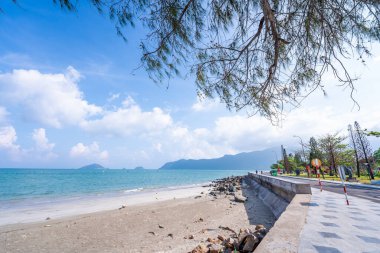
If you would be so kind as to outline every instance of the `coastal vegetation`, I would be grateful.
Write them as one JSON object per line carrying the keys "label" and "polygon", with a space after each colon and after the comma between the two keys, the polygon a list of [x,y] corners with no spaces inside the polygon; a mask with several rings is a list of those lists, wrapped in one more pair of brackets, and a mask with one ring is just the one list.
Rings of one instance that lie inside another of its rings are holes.
{"label": "coastal vegetation", "polygon": [[350,125],[348,135],[344,135],[339,132],[326,134],[317,138],[311,136],[308,143],[303,143],[301,138],[301,148],[292,153],[287,154],[284,148],[282,159],[271,165],[271,169],[279,169],[289,174],[295,174],[298,176],[311,176],[316,175],[316,168],[313,168],[311,160],[317,159],[321,160],[322,164],[320,169],[321,175],[324,179],[337,180],[339,179],[337,170],[338,166],[344,166],[349,179],[356,180],[366,183],[370,183],[370,180],[380,179],[380,147],[373,152],[370,144],[367,138],[366,131],[361,129],[359,124],[356,121],[354,130]]}

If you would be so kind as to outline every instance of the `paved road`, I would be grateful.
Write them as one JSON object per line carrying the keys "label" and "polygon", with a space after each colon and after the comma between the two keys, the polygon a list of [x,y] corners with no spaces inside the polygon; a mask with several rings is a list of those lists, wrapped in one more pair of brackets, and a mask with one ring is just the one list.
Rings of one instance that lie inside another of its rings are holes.
{"label": "paved road", "polygon": [[[354,196],[365,199],[369,200],[376,203],[380,203],[380,189],[367,188],[360,186],[350,185],[346,185],[347,187],[348,196]],[[343,194],[343,188],[341,184],[322,182],[323,190]],[[311,187],[320,189],[319,188],[318,181],[310,180],[307,179],[291,178],[292,180],[310,183]]]}

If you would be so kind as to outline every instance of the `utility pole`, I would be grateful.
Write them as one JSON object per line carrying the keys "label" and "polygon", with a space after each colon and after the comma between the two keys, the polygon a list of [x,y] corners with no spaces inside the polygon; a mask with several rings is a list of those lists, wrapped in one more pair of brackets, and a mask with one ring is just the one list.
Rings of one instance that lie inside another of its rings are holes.
{"label": "utility pole", "polygon": [[360,177],[360,171],[359,160],[358,156],[357,151],[355,140],[353,134],[353,132],[351,124],[348,125],[348,130],[350,133],[351,141],[353,145],[354,149],[355,156],[356,162],[357,172],[357,176]]}

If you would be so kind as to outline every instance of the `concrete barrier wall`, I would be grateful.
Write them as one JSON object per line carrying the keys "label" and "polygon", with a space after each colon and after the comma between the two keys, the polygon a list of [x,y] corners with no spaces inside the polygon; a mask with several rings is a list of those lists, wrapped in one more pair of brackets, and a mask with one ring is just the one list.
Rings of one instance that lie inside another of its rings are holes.
{"label": "concrete barrier wall", "polygon": [[287,201],[290,202],[296,194],[311,194],[311,188],[309,183],[294,182],[294,181],[287,179],[275,177],[267,175],[263,175],[251,173],[248,173],[248,178],[249,178],[273,192]]}
{"label": "concrete barrier wall", "polygon": [[311,194],[311,188],[309,183],[300,183],[284,178],[250,173],[246,179],[246,183],[250,184],[258,193],[263,202],[270,207],[274,215],[278,219],[267,235],[264,238],[254,252],[261,253],[281,253],[285,252],[294,253],[298,252],[299,241],[299,237],[306,220]]}
{"label": "concrete barrier wall", "polygon": [[269,207],[276,219],[278,219],[286,208],[288,206],[289,202],[283,198],[277,195],[273,192],[267,188],[262,186],[262,185],[257,182],[250,177],[248,177],[245,181],[246,183],[250,185],[251,189],[252,189],[257,193],[259,198],[263,201],[263,203]]}

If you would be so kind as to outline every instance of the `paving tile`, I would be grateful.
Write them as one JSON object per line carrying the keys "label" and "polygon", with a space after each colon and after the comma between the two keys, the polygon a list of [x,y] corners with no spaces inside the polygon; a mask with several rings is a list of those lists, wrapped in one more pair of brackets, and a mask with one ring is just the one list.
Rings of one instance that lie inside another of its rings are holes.
{"label": "paving tile", "polygon": [[338,248],[331,247],[321,246],[313,245],[316,249],[318,253],[340,253],[342,252],[337,249]]}
{"label": "paving tile", "polygon": [[336,219],[337,217],[336,216],[328,215],[321,215],[325,218],[329,218]]}
{"label": "paving tile", "polygon": [[356,227],[360,229],[374,231],[378,231],[378,230],[372,227],[359,225],[354,225],[352,226]]}
{"label": "paving tile", "polygon": [[367,219],[359,217],[350,217],[351,219],[359,221],[367,221]]}
{"label": "paving tile", "polygon": [[[380,205],[374,203],[369,200],[356,197],[349,197],[350,205],[347,206],[343,195],[327,191],[319,192],[319,189],[312,188],[313,195],[310,203],[312,206],[308,210],[305,226],[300,236],[300,245],[297,252],[306,253],[340,253],[380,253],[380,225]],[[320,204],[314,206],[313,203]],[[313,197],[317,195],[318,199]]]}
{"label": "paving tile", "polygon": [[338,225],[334,223],[324,222],[320,222],[322,225],[332,227],[340,227]]}
{"label": "paving tile", "polygon": [[331,238],[342,239],[340,236],[335,233],[325,232],[318,232],[325,238]]}
{"label": "paving tile", "polygon": [[[380,240],[379,238],[371,237],[357,235],[357,237],[368,243],[373,243],[380,244]],[[380,245],[379,246],[380,248]]]}

